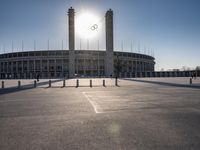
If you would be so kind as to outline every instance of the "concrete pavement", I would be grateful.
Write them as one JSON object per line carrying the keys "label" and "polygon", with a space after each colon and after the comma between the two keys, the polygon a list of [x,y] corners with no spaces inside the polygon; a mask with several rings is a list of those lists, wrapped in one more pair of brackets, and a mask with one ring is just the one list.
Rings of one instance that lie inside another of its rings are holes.
{"label": "concrete pavement", "polygon": [[83,150],[94,149],[100,150],[104,149],[113,150],[119,149],[135,150],[200,150],[200,98],[199,89],[193,88],[179,87],[141,82],[120,80],[120,87],[110,86],[105,87],[101,86],[97,86],[92,88],[84,86],[80,88],[70,87],[61,88],[61,82],[55,82],[54,88],[48,88],[44,85],[40,87],[0,95],[0,149],[5,150],[24,150],[28,149],[33,150],[54,150],[79,149]]}

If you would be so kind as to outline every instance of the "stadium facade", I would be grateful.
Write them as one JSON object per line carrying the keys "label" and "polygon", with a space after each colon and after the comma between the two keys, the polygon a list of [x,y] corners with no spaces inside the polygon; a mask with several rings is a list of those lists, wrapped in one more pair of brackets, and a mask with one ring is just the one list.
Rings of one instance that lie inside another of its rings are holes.
{"label": "stadium facade", "polygon": [[151,56],[137,53],[123,52],[118,52],[114,51],[113,28],[113,12],[111,9],[106,12],[105,16],[106,46],[106,50],[75,50],[75,12],[73,8],[69,8],[68,13],[69,40],[69,50],[42,50],[17,52],[1,54],[0,57],[0,79],[7,78],[35,78],[37,74],[40,75],[40,78],[60,78],[64,77],[68,78],[72,78],[76,76],[89,76],[96,77],[103,76],[108,77],[113,76],[128,77],[147,76],[151,76],[154,72],[155,59]]}

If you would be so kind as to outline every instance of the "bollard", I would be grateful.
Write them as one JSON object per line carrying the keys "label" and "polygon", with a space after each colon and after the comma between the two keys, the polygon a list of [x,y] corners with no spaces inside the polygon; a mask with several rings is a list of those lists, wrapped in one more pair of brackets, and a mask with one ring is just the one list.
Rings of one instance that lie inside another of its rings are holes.
{"label": "bollard", "polygon": [[18,81],[18,88],[22,87],[21,86],[21,81]]}
{"label": "bollard", "polygon": [[118,79],[116,77],[115,82],[115,86],[118,86]]}
{"label": "bollard", "polygon": [[92,80],[90,80],[90,87],[92,87]]}
{"label": "bollard", "polygon": [[4,81],[2,81],[2,90],[4,87]]}
{"label": "bollard", "polygon": [[67,86],[65,84],[65,78],[63,81],[63,87]]}
{"label": "bollard", "polygon": [[34,80],[34,88],[36,88],[36,84],[37,84],[36,80]]}
{"label": "bollard", "polygon": [[103,85],[105,88],[105,79],[103,79]]}
{"label": "bollard", "polygon": [[192,84],[192,78],[190,78],[190,84]]}
{"label": "bollard", "polygon": [[49,80],[49,87],[51,87],[51,80]]}
{"label": "bollard", "polygon": [[76,83],[76,87],[79,87],[79,80],[77,78]]}

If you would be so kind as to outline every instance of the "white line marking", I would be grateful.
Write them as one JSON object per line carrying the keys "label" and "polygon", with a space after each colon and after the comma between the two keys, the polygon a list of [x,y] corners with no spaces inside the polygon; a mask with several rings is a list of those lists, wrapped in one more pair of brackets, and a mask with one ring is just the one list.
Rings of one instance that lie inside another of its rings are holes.
{"label": "white line marking", "polygon": [[107,91],[106,89],[106,91],[104,90],[100,91],[87,91],[87,93],[91,93],[104,92],[102,93],[109,92],[117,92],[114,90]]}
{"label": "white line marking", "polygon": [[94,96],[92,97],[99,98],[114,98],[112,97],[117,98],[121,99],[121,96],[114,96],[110,95],[106,96],[102,96],[96,95],[98,96]]}
{"label": "white line marking", "polygon": [[96,114],[97,113],[102,113],[104,112],[99,112],[97,109],[97,103],[96,103],[93,101],[91,99],[86,93],[87,92],[82,92],[83,94],[92,106]]}

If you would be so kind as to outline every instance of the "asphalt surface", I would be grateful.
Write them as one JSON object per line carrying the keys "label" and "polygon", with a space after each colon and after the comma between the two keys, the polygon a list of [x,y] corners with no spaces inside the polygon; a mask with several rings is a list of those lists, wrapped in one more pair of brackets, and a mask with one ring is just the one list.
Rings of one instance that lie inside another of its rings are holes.
{"label": "asphalt surface", "polygon": [[[43,86],[24,90],[18,90],[6,93],[0,95],[0,150],[74,150],[78,149],[85,150],[200,150],[200,89],[176,86],[164,85],[134,81],[120,80],[119,87],[113,86],[79,87],[81,88],[55,86],[48,88]],[[57,85],[62,85],[62,83],[57,83]]]}

